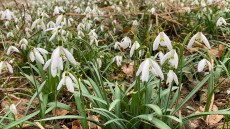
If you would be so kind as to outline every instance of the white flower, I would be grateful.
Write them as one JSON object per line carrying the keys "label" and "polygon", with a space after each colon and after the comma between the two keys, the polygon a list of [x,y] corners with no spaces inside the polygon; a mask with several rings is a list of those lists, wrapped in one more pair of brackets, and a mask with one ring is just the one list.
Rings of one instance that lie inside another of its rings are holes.
{"label": "white flower", "polygon": [[7,38],[12,37],[14,37],[14,34],[12,32],[8,32],[7,34]]}
{"label": "white flower", "polygon": [[17,115],[17,109],[15,105],[16,104],[11,104],[10,107],[10,111],[15,115]]}
{"label": "white flower", "polygon": [[160,32],[154,41],[153,46],[153,50],[157,50],[160,44],[160,46],[166,46],[170,51],[172,49],[172,45],[170,40],[168,36],[163,32]]}
{"label": "white flower", "polygon": [[19,53],[19,50],[14,46],[10,46],[8,49],[6,54],[9,55],[12,53],[10,52],[15,52]]}
{"label": "white flower", "polygon": [[160,60],[161,65],[164,64],[165,61],[169,59],[169,63],[176,69],[177,69],[179,61],[177,52],[173,49],[167,53],[163,56],[162,60]]}
{"label": "white flower", "polygon": [[74,93],[74,86],[77,81],[76,79],[71,73],[67,72],[63,72],[62,77],[62,78],[59,83],[57,87],[57,90],[61,90],[59,89],[64,85],[66,85],[68,91],[72,93]]}
{"label": "white flower", "polygon": [[78,7],[74,7],[74,12],[79,14],[80,12],[81,14],[81,9]]}
{"label": "white flower", "polygon": [[22,50],[26,50],[28,43],[28,41],[24,38],[20,40],[19,43]]}
{"label": "white flower", "polygon": [[228,89],[227,92],[228,96],[230,93],[230,89]]}
{"label": "white flower", "polygon": [[31,30],[33,30],[35,28],[39,30],[40,29],[42,29],[44,31],[46,27],[44,23],[43,19],[39,19],[41,18],[37,19],[33,22],[31,26]]}
{"label": "white flower", "polygon": [[58,15],[56,19],[56,26],[60,26],[61,23],[63,19],[63,15]]}
{"label": "white flower", "polygon": [[89,35],[90,43],[91,46],[95,41],[97,47],[98,45],[98,36],[95,31],[95,29],[94,29],[90,31],[88,35]]}
{"label": "white flower", "polygon": [[140,46],[140,44],[136,41],[135,41],[130,50],[130,57],[132,57],[134,53],[134,51],[138,49]]}
{"label": "white flower", "polygon": [[115,56],[113,59],[113,62],[116,61],[117,66],[121,66],[122,58],[122,56],[117,56],[119,55]]}
{"label": "white flower", "polygon": [[171,70],[170,69],[167,75],[166,85],[167,84],[169,84],[170,87],[173,81],[176,83],[177,86],[179,84],[177,75]]}
{"label": "white flower", "polygon": [[30,60],[33,62],[36,60],[42,64],[44,64],[44,61],[43,56],[44,56],[49,53],[47,52],[49,51],[44,50],[46,49],[40,48],[34,48],[29,54]]}
{"label": "white flower", "polygon": [[210,62],[208,60],[204,59],[202,59],[198,64],[198,72],[202,72],[203,71],[205,66],[208,65],[209,71],[211,71],[212,67]]}
{"label": "white flower", "polygon": [[120,42],[115,42],[114,47],[114,49],[119,49],[119,46]]}
{"label": "white flower", "polygon": [[134,20],[132,24],[134,26],[138,26],[139,24],[137,20]]}
{"label": "white flower", "polygon": [[13,12],[8,9],[4,10],[6,11],[2,11],[1,16],[1,20],[5,20],[5,19],[10,21],[11,20],[16,18]]}
{"label": "white flower", "polygon": [[53,15],[58,15],[56,14],[64,13],[65,12],[63,8],[61,7],[55,6],[54,10]]}
{"label": "white flower", "polygon": [[98,67],[101,68],[102,64],[102,62],[101,58],[97,58],[97,61],[96,59]]}
{"label": "white flower", "polygon": [[156,10],[155,9],[153,6],[149,11],[151,14],[154,14]]}
{"label": "white flower", "polygon": [[211,47],[206,37],[204,36],[202,32],[199,32],[195,34],[190,40],[187,46],[187,48],[192,48],[192,46],[195,42],[195,40],[199,40],[203,41],[207,48],[210,49],[211,49]]}
{"label": "white flower", "polygon": [[44,31],[53,31],[51,32],[52,34],[52,35],[49,40],[50,41],[52,41],[54,39],[56,39],[54,38],[58,35],[59,29],[62,27],[60,26],[56,26],[52,28],[50,28]]}
{"label": "white flower", "polygon": [[48,67],[50,63],[51,67],[51,73],[53,77],[55,77],[57,73],[57,71],[58,69],[63,70],[63,57],[66,57],[68,61],[74,65],[77,65],[77,63],[73,56],[68,50],[61,46],[58,46],[53,52],[51,56],[51,61],[48,62],[47,60],[47,63],[44,65]]}
{"label": "white flower", "polygon": [[159,60],[161,63],[162,58],[163,60],[164,55],[165,54],[161,52],[163,51],[159,51],[154,57],[154,58]]}
{"label": "white flower", "polygon": [[7,69],[10,73],[13,73],[13,69],[11,65],[11,64],[6,61],[1,61],[0,64],[0,74],[1,74],[3,69]]}
{"label": "white flower", "polygon": [[136,76],[140,75],[140,73],[142,73],[141,76],[141,80],[144,81],[148,81],[149,77],[149,71],[151,71],[153,75],[160,77],[163,81],[164,80],[164,76],[162,71],[160,67],[154,60],[150,58],[146,58],[140,65],[136,74]]}
{"label": "white flower", "polygon": [[125,49],[131,46],[131,39],[130,38],[126,36],[126,37],[123,38],[119,44],[120,47],[124,49]]}
{"label": "white flower", "polygon": [[217,20],[216,25],[218,27],[223,25],[226,26],[227,24],[227,23],[223,17],[221,17]]}

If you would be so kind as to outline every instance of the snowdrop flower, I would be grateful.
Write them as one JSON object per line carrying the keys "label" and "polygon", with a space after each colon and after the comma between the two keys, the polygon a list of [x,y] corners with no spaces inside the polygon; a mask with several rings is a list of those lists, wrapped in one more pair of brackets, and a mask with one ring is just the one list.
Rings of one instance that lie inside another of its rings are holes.
{"label": "snowdrop flower", "polygon": [[115,60],[118,67],[121,66],[122,60],[122,56],[117,55],[117,57],[116,55],[113,59],[113,63]]}
{"label": "snowdrop flower", "polygon": [[137,20],[134,20],[132,24],[134,26],[138,26],[139,24]]}
{"label": "snowdrop flower", "polygon": [[12,32],[8,32],[7,34],[7,38],[12,37],[14,37],[14,34]]}
{"label": "snowdrop flower", "polygon": [[81,14],[81,9],[78,7],[74,7],[74,12],[79,14],[80,12]]}
{"label": "snowdrop flower", "polygon": [[6,11],[2,11],[1,16],[1,20],[9,20],[9,21],[15,18],[15,16],[13,12],[8,9],[4,10]]}
{"label": "snowdrop flower", "polygon": [[166,46],[170,51],[172,49],[172,45],[170,40],[168,36],[163,32],[160,32],[154,41],[153,46],[153,50],[157,50],[160,44],[160,46]]}
{"label": "snowdrop flower", "polygon": [[28,43],[28,41],[24,38],[20,40],[19,43],[22,50],[26,50]]}
{"label": "snowdrop flower", "polygon": [[167,84],[169,84],[170,87],[173,81],[176,83],[177,86],[179,84],[177,75],[171,70],[170,69],[167,75],[166,85]]}
{"label": "snowdrop flower", "polygon": [[212,67],[210,62],[208,60],[204,59],[202,59],[198,64],[198,72],[202,72],[203,71],[205,66],[208,65],[209,71],[211,71]]}
{"label": "snowdrop flower", "polygon": [[154,14],[156,10],[155,9],[153,6],[149,11],[151,14]]}
{"label": "snowdrop flower", "polygon": [[1,74],[3,69],[7,69],[10,73],[13,73],[13,69],[11,65],[11,64],[6,61],[1,61],[0,64],[0,74]]}
{"label": "snowdrop flower", "polygon": [[173,49],[167,53],[163,56],[162,60],[160,60],[161,65],[164,64],[165,61],[168,60],[169,60],[169,63],[176,69],[177,69],[179,60],[178,57],[178,56],[177,52]]}
{"label": "snowdrop flower", "polygon": [[122,48],[125,49],[131,46],[131,39],[130,38],[126,36],[126,37],[123,38],[120,43],[117,44]]}
{"label": "snowdrop flower", "polygon": [[217,20],[216,25],[218,27],[223,25],[226,26],[227,24],[227,23],[223,17],[221,17]]}
{"label": "snowdrop flower", "polygon": [[140,44],[136,41],[135,41],[130,50],[130,57],[132,57],[134,53],[134,51],[138,49],[140,46]]}
{"label": "snowdrop flower", "polygon": [[55,77],[57,73],[57,71],[58,69],[63,70],[63,59],[64,57],[67,58],[68,61],[74,65],[77,65],[77,63],[73,56],[68,50],[61,46],[58,46],[53,52],[51,56],[51,59],[48,63],[48,60],[45,65],[45,66],[49,67],[47,66],[51,65],[51,73],[53,77]]}
{"label": "snowdrop flower", "polygon": [[54,10],[53,15],[57,15],[61,13],[64,13],[65,12],[63,8],[61,7],[55,6]]}
{"label": "snowdrop flower", "polygon": [[119,44],[121,43],[117,41],[116,43],[115,41],[114,48],[115,49],[119,49]]}
{"label": "snowdrop flower", "polygon": [[10,111],[15,115],[17,115],[17,109],[15,105],[16,104],[11,104],[10,107]]}
{"label": "snowdrop flower", "polygon": [[19,50],[14,46],[10,46],[8,49],[6,54],[9,55],[12,53],[10,52],[15,52],[19,53]]}
{"label": "snowdrop flower", "polygon": [[193,47],[191,46],[194,44],[196,40],[200,40],[204,42],[205,46],[209,49],[211,49],[211,47],[207,39],[203,34],[202,32],[199,32],[195,34],[190,40],[187,46],[188,49]]}
{"label": "snowdrop flower", "polygon": [[159,60],[161,63],[162,58],[163,60],[164,54],[164,52],[163,54],[160,50],[154,57],[154,58]]}
{"label": "snowdrop flower", "polygon": [[148,81],[149,77],[149,71],[154,75],[159,77],[163,80],[164,80],[164,76],[162,71],[160,67],[154,60],[150,58],[146,58],[140,65],[136,74],[136,76],[139,76],[141,72],[142,73],[141,75],[141,79],[144,83],[144,81]]}
{"label": "snowdrop flower", "polygon": [[68,91],[72,93],[74,93],[74,86],[76,81],[77,83],[77,80],[71,73],[67,72],[63,72],[62,77],[62,78],[59,83],[57,87],[57,90],[61,90],[59,89],[64,85],[66,85]]}
{"label": "snowdrop flower", "polygon": [[90,45],[92,45],[95,41],[97,47],[98,46],[98,42],[97,38],[98,40],[98,35],[96,34],[95,29],[94,29],[90,31],[88,35],[89,35],[90,41]]}
{"label": "snowdrop flower", "polygon": [[60,26],[60,22],[61,23],[63,19],[63,15],[58,15],[56,19],[56,26]]}
{"label": "snowdrop flower", "polygon": [[102,62],[101,58],[97,58],[97,61],[96,59],[98,67],[101,68],[102,64]]}
{"label": "snowdrop flower", "polygon": [[31,26],[31,30],[33,30],[35,28],[45,30],[46,27],[44,23],[43,19],[39,19],[41,18],[37,19],[33,22]]}
{"label": "snowdrop flower", "polygon": [[48,55],[48,51],[44,50],[46,49],[40,48],[34,48],[29,54],[30,60],[33,62],[36,60],[42,64],[44,64],[44,59],[43,58],[47,53]]}

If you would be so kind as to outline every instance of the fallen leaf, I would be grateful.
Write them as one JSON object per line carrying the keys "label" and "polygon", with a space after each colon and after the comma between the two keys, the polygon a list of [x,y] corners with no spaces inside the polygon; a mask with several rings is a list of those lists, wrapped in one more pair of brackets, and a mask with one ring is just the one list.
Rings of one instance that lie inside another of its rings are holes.
{"label": "fallen leaf", "polygon": [[79,120],[76,120],[72,121],[72,129],[82,129],[82,127]]}
{"label": "fallen leaf", "polygon": [[134,69],[134,65],[132,61],[128,66],[125,64],[121,67],[122,70],[127,76],[132,77],[133,77]]}
{"label": "fallen leaf", "polygon": [[70,112],[64,109],[56,108],[58,109],[53,110],[53,115],[56,116],[64,116],[68,114]]}
{"label": "fallen leaf", "polygon": [[[91,122],[88,122],[89,128],[92,129],[101,129],[101,127]],[[95,121],[99,122],[99,116],[93,115],[89,116],[90,118],[91,119]]]}

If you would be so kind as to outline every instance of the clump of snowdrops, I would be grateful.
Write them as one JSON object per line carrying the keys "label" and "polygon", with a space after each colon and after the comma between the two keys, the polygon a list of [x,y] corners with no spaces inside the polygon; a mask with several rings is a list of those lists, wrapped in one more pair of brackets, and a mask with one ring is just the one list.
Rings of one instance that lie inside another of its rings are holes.
{"label": "clump of snowdrops", "polygon": [[[215,89],[215,85],[222,72],[222,68],[226,71],[227,60],[220,61],[222,67],[218,67],[220,62],[212,56],[210,49],[216,44],[211,44],[207,37],[221,40],[218,35],[230,33],[229,24],[224,17],[229,15],[229,3],[217,4],[213,1],[206,1],[203,0],[191,2],[189,1],[176,4],[182,8],[182,14],[174,14],[179,18],[184,17],[189,26],[183,26],[184,31],[180,30],[181,37],[178,39],[169,31],[169,26],[174,23],[180,27],[182,26],[173,20],[168,20],[161,16],[161,11],[168,7],[162,2],[158,2],[146,1],[147,6],[143,13],[137,14],[137,8],[131,8],[137,5],[131,1],[106,1],[102,2],[92,1],[75,1],[53,2],[30,3],[30,9],[19,10],[14,7],[8,9],[4,9],[0,12],[1,24],[1,39],[4,49],[3,56],[1,56],[0,71],[0,75],[8,78],[21,75],[26,78],[33,90],[28,104],[22,118],[17,117],[17,103],[12,102],[8,108],[4,109],[5,115],[0,117],[0,127],[5,129],[14,128],[22,128],[24,123],[34,126],[45,126],[47,121],[55,121],[61,119],[80,119],[81,127],[85,129],[89,128],[89,121],[103,128],[115,129],[146,128],[144,129],[154,128],[168,129],[173,128],[183,128],[192,119],[213,114],[220,114],[229,115],[230,111],[226,109],[219,110],[214,112],[210,110],[210,106]],[[193,95],[194,95],[207,84],[207,100],[205,106],[205,112],[195,113],[185,116],[180,111]],[[181,101],[181,91],[186,82],[185,74],[187,68],[192,63],[194,75],[201,76],[197,83],[189,93]],[[59,101],[63,99],[67,99],[71,102],[75,102],[76,114],[61,116],[54,116],[50,117],[50,113],[55,109],[59,108],[71,111],[72,107],[67,103]],[[121,71],[121,67],[127,63],[133,64],[132,75],[121,79],[114,79],[114,76]],[[39,106],[32,110],[32,103],[36,98],[39,102]],[[1,87],[6,88],[9,79],[1,79],[2,83]],[[131,29],[124,33],[123,24],[129,26]],[[196,48],[195,52],[190,55],[185,54],[188,50],[192,50]],[[100,115],[99,120],[92,119],[92,115]],[[194,5],[194,10],[188,6],[183,5],[188,3]],[[112,11],[103,9],[104,6],[109,6]],[[4,98],[10,100],[10,96],[6,93]],[[158,13],[161,21],[167,21],[161,24],[158,20]],[[197,43],[200,47],[197,50]],[[156,19],[156,23],[151,21]],[[35,125],[33,122],[40,123]]]}

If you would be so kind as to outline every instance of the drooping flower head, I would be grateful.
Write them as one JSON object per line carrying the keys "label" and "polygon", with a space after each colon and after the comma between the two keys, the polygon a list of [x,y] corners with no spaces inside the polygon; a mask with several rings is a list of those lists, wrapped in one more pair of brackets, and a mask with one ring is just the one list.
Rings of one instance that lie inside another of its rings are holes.
{"label": "drooping flower head", "polygon": [[44,58],[43,57],[48,54],[48,51],[44,50],[46,49],[40,48],[33,48],[33,49],[29,54],[30,60],[33,62],[36,60],[42,64],[46,63],[44,62]]}
{"label": "drooping flower head", "polygon": [[160,32],[156,38],[155,39],[153,45],[153,50],[157,50],[160,44],[160,46],[166,46],[170,51],[172,49],[172,45],[170,40],[168,36],[163,32]]}
{"label": "drooping flower head", "polygon": [[117,66],[121,66],[122,60],[122,56],[116,55],[118,56],[116,56],[113,58],[113,62],[116,61]]}
{"label": "drooping flower head", "polygon": [[50,64],[51,66],[51,73],[53,77],[55,77],[57,73],[57,71],[58,69],[63,70],[63,59],[65,59],[65,58],[71,63],[74,65],[77,65],[77,61],[75,60],[73,56],[68,50],[61,46],[58,46],[53,52],[51,56],[51,59],[46,62],[43,68],[44,69],[46,69]]}
{"label": "drooping flower head", "polygon": [[13,68],[9,62],[5,61],[1,61],[0,64],[0,75],[2,72],[2,70],[6,69],[11,73],[13,73]]}
{"label": "drooping flower head", "polygon": [[167,84],[169,84],[170,87],[171,85],[173,82],[173,80],[176,84],[177,86],[179,84],[177,75],[171,70],[170,69],[167,75],[166,85]]}
{"label": "drooping flower head", "polygon": [[12,53],[10,52],[15,52],[19,53],[19,50],[14,46],[10,46],[8,49],[6,54],[9,55]]}
{"label": "drooping flower head", "polygon": [[134,51],[138,49],[140,46],[140,44],[136,41],[135,41],[130,50],[130,57],[132,57],[134,53]]}
{"label": "drooping flower head", "polygon": [[206,59],[202,59],[198,64],[198,72],[202,72],[207,64],[209,71],[211,71],[212,67],[211,63]]}
{"label": "drooping flower head", "polygon": [[77,84],[77,79],[69,72],[63,72],[62,77],[62,78],[59,83],[57,87],[57,90],[61,90],[59,89],[64,85],[66,85],[68,91],[72,93],[74,93],[74,86],[76,82]]}
{"label": "drooping flower head", "polygon": [[195,34],[190,40],[187,46],[188,50],[190,48],[192,48],[192,45],[196,42],[194,41],[199,40],[203,42],[208,49],[211,49],[211,47],[207,39],[203,34],[202,32],[199,32]]}
{"label": "drooping flower head", "polygon": [[163,63],[167,60],[169,60],[169,63],[176,69],[177,69],[179,61],[178,55],[176,51],[177,50],[172,49],[172,50],[165,54],[161,60],[160,59],[161,64],[165,64]]}
{"label": "drooping flower head", "polygon": [[164,80],[164,76],[162,71],[159,65],[151,58],[146,58],[140,65],[137,72],[136,71],[136,76],[139,76],[141,72],[141,79],[144,83],[144,81],[148,81],[149,77],[149,72],[150,72],[154,75],[161,78],[163,80]]}
{"label": "drooping flower head", "polygon": [[221,17],[217,20],[216,25],[218,27],[223,25],[224,26],[228,25],[227,24],[227,23],[223,17]]}

